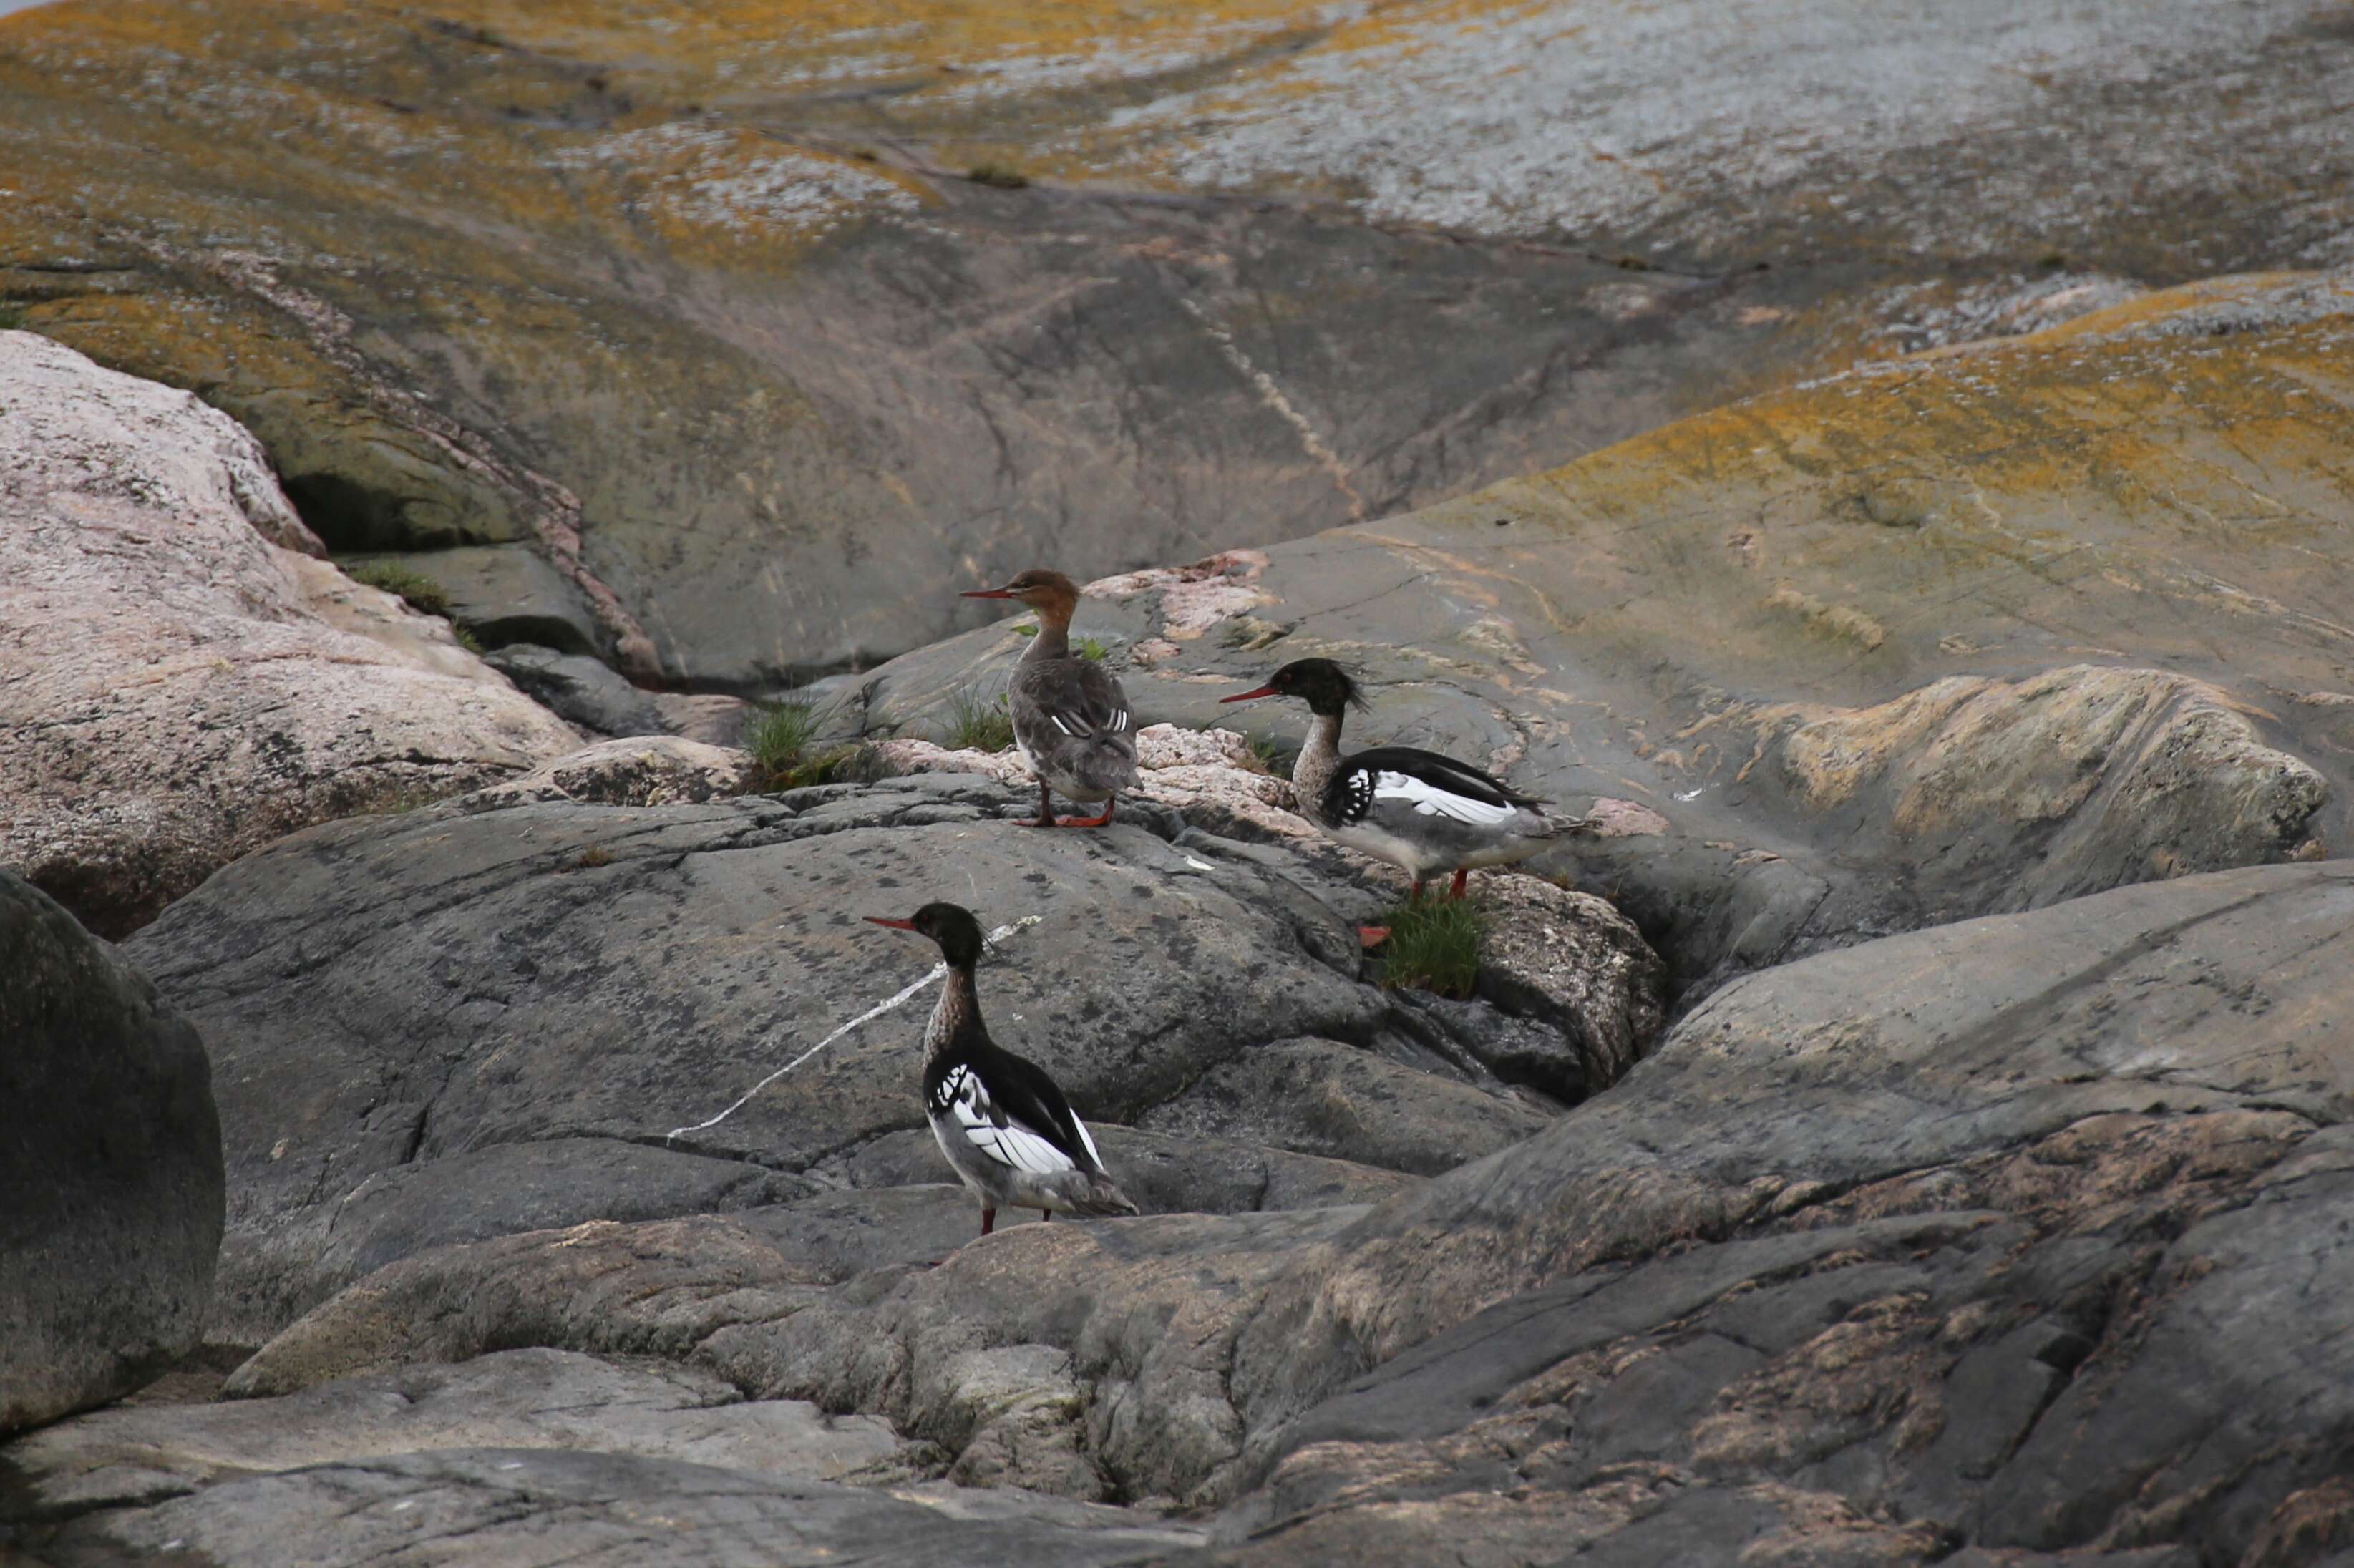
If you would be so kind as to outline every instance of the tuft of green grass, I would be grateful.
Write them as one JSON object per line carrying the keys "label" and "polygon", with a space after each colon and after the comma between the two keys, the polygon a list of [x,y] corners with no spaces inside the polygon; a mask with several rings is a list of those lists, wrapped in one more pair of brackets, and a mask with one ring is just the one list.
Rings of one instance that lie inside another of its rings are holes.
{"label": "tuft of green grass", "polygon": [[1383,984],[1387,989],[1423,989],[1446,998],[1469,999],[1476,982],[1487,916],[1474,899],[1453,900],[1441,897],[1402,904],[1382,917],[1391,935],[1382,948]]}
{"label": "tuft of green grass", "polygon": [[1246,742],[1258,771],[1276,778],[1289,779],[1297,760],[1298,749],[1269,737],[1246,736]]}
{"label": "tuft of green grass", "polygon": [[447,593],[439,583],[396,560],[374,560],[340,564],[346,576],[362,584],[393,593],[424,614],[448,618],[451,607]]}
{"label": "tuft of green grass", "polygon": [[28,318],[23,308],[7,300],[0,299],[0,330],[20,330],[25,328]]}
{"label": "tuft of green grass", "polygon": [[1028,176],[1011,164],[996,161],[984,161],[970,167],[966,176],[970,182],[998,188],[1017,189],[1026,187],[1030,183]]}
{"label": "tuft of green grass", "polygon": [[1002,694],[991,700],[968,688],[951,696],[943,744],[950,749],[974,749],[994,754],[1010,748],[1013,740],[1013,726],[1006,697]]}
{"label": "tuft of green grass", "polygon": [[773,782],[785,777],[801,766],[821,726],[821,715],[815,703],[807,697],[790,697],[779,701],[759,705],[746,727],[744,745],[765,777]]}

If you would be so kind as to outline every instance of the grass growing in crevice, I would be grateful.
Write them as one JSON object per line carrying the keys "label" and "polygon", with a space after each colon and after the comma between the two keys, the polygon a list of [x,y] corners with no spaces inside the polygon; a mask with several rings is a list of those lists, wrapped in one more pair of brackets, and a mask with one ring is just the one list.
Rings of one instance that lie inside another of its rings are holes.
{"label": "grass growing in crevice", "polygon": [[1376,922],[1388,926],[1390,935],[1380,949],[1383,967],[1382,984],[1388,989],[1422,989],[1448,999],[1466,1000],[1473,993],[1487,919],[1478,902],[1435,897],[1399,905]]}
{"label": "grass growing in crevice", "polygon": [[866,741],[845,741],[820,747],[817,740],[832,715],[812,698],[792,697],[760,705],[747,727],[743,742],[758,769],[750,792],[774,791],[843,782],[873,783],[894,774],[878,747]]}
{"label": "grass growing in crevice", "polygon": [[0,331],[25,329],[28,319],[23,308],[5,299],[0,299]]}
{"label": "grass growing in crevice", "polygon": [[809,698],[801,697],[760,704],[746,726],[744,746],[767,779],[779,779],[801,765],[820,727],[821,716],[816,704]]}
{"label": "grass growing in crevice", "polygon": [[1258,771],[1272,777],[1288,779],[1297,762],[1299,748],[1269,737],[1246,736],[1246,742]]}
{"label": "grass growing in crevice", "polygon": [[450,615],[451,606],[447,592],[439,583],[394,559],[337,563],[345,575],[355,582],[392,593],[422,613],[445,619]]}
{"label": "grass growing in crevice", "polygon": [[1013,726],[1006,698],[1002,694],[992,700],[969,689],[958,692],[949,702],[943,744],[950,749],[971,749],[998,754],[1011,747],[1013,741]]}

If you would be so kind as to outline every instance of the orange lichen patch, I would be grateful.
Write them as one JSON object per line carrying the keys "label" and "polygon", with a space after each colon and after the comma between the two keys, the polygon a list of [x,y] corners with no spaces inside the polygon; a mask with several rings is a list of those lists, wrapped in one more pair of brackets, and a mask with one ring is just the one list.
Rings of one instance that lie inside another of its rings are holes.
{"label": "orange lichen patch", "polygon": [[[2315,601],[2306,552],[2342,534],[2354,461],[2354,301],[2306,279],[2295,310],[2247,313],[2247,325],[2218,334],[2167,328],[2186,312],[2264,290],[2176,290],[2049,332],[1959,351],[1900,359],[1685,418],[1545,474],[1437,510],[1412,534],[1428,549],[1465,534],[1492,546],[1486,508],[1528,502],[1529,533],[1481,557],[1493,580],[1548,583],[1549,540],[1580,539],[1579,583],[1628,585],[1609,622],[1671,636],[1690,602],[1752,607],[1727,633],[1797,657],[1792,637],[1836,633],[1862,659],[1933,647],[1956,626],[1942,612],[1984,581],[2016,581],[2009,601],[2071,603],[2070,584],[2096,577],[2132,594],[2198,600],[2232,614],[2280,618],[2354,653],[2354,619]],[[1538,612],[1564,630],[1571,616],[1540,599]],[[1723,548],[1727,520],[1739,520],[1740,549]],[[2081,650],[2098,652],[2102,638],[2079,632]],[[1658,593],[1662,570],[1679,586]]]}

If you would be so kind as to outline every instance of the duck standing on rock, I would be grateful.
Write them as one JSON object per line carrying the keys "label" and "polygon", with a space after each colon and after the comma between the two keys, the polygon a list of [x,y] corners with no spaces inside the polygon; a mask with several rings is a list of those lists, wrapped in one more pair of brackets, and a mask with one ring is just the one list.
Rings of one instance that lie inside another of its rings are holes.
{"label": "duck standing on rock", "polygon": [[1091,1215],[1137,1214],[1140,1211],[1108,1177],[1088,1131],[1049,1075],[1034,1063],[994,1045],[981,1017],[973,973],[983,947],[982,928],[968,909],[937,901],[920,907],[911,918],[864,917],[877,926],[917,932],[938,944],[947,967],[947,980],[926,1031],[927,1062],[923,1081],[928,1121],[949,1164],[981,1203],[981,1235],[991,1234],[999,1207],[1024,1207]]}
{"label": "duck standing on rock", "polygon": [[1451,898],[1462,898],[1469,869],[1517,863],[1536,853],[1556,836],[1593,827],[1591,820],[1547,817],[1539,800],[1516,792],[1483,770],[1425,749],[1385,746],[1342,757],[1338,746],[1346,709],[1366,705],[1351,675],[1331,659],[1309,658],[1283,665],[1261,687],[1221,699],[1226,703],[1288,695],[1306,700],[1315,721],[1293,768],[1292,784],[1303,813],[1333,841],[1402,868],[1412,880],[1416,899],[1427,877],[1452,870]]}
{"label": "duck standing on rock", "polygon": [[[1009,707],[1017,751],[1040,785],[1040,814],[1029,826],[1099,827],[1110,822],[1118,793],[1137,782],[1137,761],[1133,717],[1120,683],[1096,661],[1074,655],[1068,644],[1068,627],[1080,596],[1076,583],[1060,572],[1035,568],[1021,573],[1001,588],[966,591],[961,598],[1020,599],[1038,613],[1038,631],[1018,663],[1009,688]],[[1076,801],[1105,803],[1096,818],[1055,818],[1051,800],[1055,792]]]}

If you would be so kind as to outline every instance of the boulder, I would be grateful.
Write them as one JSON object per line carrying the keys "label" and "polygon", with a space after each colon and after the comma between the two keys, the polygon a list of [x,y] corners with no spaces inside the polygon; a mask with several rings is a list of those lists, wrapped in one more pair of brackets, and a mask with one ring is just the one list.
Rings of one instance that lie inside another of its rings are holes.
{"label": "boulder", "polygon": [[740,750],[667,736],[617,738],[590,745],[507,780],[454,799],[451,810],[469,813],[539,801],[611,806],[651,806],[701,803],[740,796],[755,783],[758,772],[748,754]]}
{"label": "boulder", "polygon": [[[2065,317],[2149,284],[2338,256],[2354,172],[2338,92],[2354,54],[2331,0],[1893,8],[1867,0],[1766,6],[1734,25],[1702,0],[1569,16],[1502,0],[1349,17],[1311,0],[1093,12],[1074,30],[1017,7],[952,27],[770,29],[681,0],[423,18],[357,7],[324,15],[280,1],[109,28],[52,6],[12,16],[0,40],[0,110],[16,194],[0,215],[0,288],[36,324],[116,367],[197,388],[260,432],[312,525],[338,551],[527,545],[580,593],[631,676],[744,692],[903,652],[982,619],[954,592],[1052,557],[1088,577],[1392,516],[1589,452],[1733,398],[1882,355]],[[101,211],[82,187],[91,167],[113,181]]]}
{"label": "boulder", "polygon": [[14,874],[0,870],[0,1435],[108,1401],[141,1388],[196,1346],[206,1322],[223,1224],[224,1194],[220,1129],[204,1048],[193,1030],[114,949],[87,935],[58,904]]}
{"label": "boulder", "polygon": [[592,658],[603,651],[608,638],[578,586],[527,545],[464,546],[390,556],[344,556],[345,565],[389,563],[435,584],[447,602],[449,617],[487,648],[501,649],[512,644],[537,645],[575,657]]}
{"label": "boulder", "polygon": [[0,858],[107,937],[126,935],[227,861],[294,829],[329,818],[394,810],[523,771],[578,746],[576,734],[455,643],[445,622],[412,613],[389,595],[354,584],[314,554],[317,546],[280,492],[260,446],[230,419],[186,393],[102,369],[67,347],[24,332],[0,333],[0,509],[13,519],[0,544],[0,717],[16,740],[0,756],[0,790],[12,803]]}
{"label": "boulder", "polygon": [[[1515,1127],[1585,1092],[1586,1027],[1656,1028],[1658,971],[1625,923],[1560,927],[1573,987],[1535,977],[1525,997],[1440,1005],[1372,984],[1353,927],[1386,896],[1281,838],[1245,842],[1191,825],[1176,810],[1140,800],[1101,832],[1035,832],[1010,821],[1030,807],[1027,788],[949,773],[667,804],[594,804],[666,799],[637,782],[708,750],[673,739],[613,743],[546,776],[390,818],[325,824],[245,857],[140,934],[131,949],[213,1043],[232,1185],[218,1333],[256,1345],[366,1273],[426,1248],[547,1226],[800,1204],[805,1175],[859,1187],[943,1181],[917,1093],[934,949],[858,920],[944,897],[970,905],[997,934],[981,984],[996,1038],[1044,1065],[1103,1135],[1113,1169],[1150,1207],[1240,1212],[1386,1198],[1431,1168],[1445,1136],[1413,1143],[1397,1131],[1313,1153],[1119,1130],[1261,1044],[1309,1036],[1346,1043],[1384,1060],[1401,1118],[1413,1117],[1422,1086],[1454,1126],[1490,1103],[1496,1126]],[[1535,1053],[1555,1065],[1561,1097],[1509,1090],[1495,1065]],[[1408,1151],[1404,1171],[1365,1167],[1391,1150]]]}
{"label": "boulder", "polygon": [[[1399,518],[1090,585],[1076,628],[1113,641],[1140,721],[1244,724],[1259,742],[1297,745],[1307,718],[1295,703],[1217,706],[1288,659],[1323,654],[1358,668],[1373,701],[1349,738],[1431,746],[1500,771],[1523,789],[1606,822],[1531,863],[1623,908],[1668,962],[1680,1006],[1734,976],[1843,943],[1980,914],[2032,908],[2132,882],[2337,853],[2354,839],[2354,705],[2341,606],[2354,600],[2354,560],[2338,543],[2354,493],[2320,454],[2354,441],[2354,401],[2345,394],[2354,277],[2343,271],[2228,279],[2147,296],[2036,334],[1888,362],[1686,418],[1558,469]],[[964,692],[991,690],[1023,643],[1010,620],[897,659],[868,676],[869,721],[921,730]]]}
{"label": "boulder", "polygon": [[639,690],[600,661],[583,653],[567,652],[528,642],[514,642],[493,649],[484,656],[485,662],[563,719],[594,734],[617,737],[664,734],[671,728],[654,694]]}

